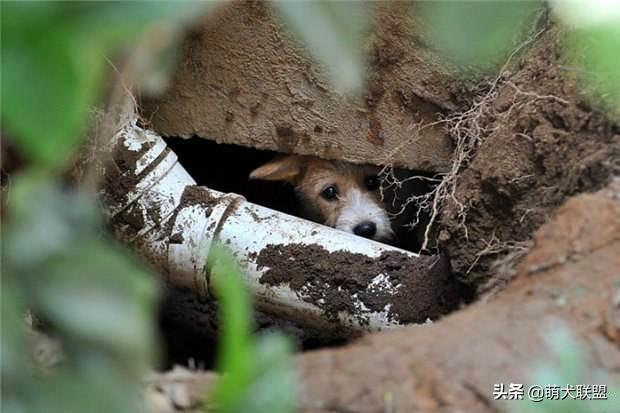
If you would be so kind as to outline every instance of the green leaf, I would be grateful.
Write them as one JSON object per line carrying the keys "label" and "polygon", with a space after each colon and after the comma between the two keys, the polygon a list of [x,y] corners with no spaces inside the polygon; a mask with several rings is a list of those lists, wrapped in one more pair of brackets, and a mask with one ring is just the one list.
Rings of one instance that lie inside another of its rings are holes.
{"label": "green leaf", "polygon": [[620,120],[620,26],[616,23],[609,23],[603,25],[581,28],[572,33],[569,39],[569,45],[574,49],[570,52],[575,55],[579,66],[578,77],[581,87],[591,96],[591,100],[597,105],[608,110],[613,117]]}
{"label": "green leaf", "polygon": [[58,169],[67,161],[85,136],[88,115],[98,99],[104,69],[115,52],[137,38],[148,24],[155,20],[176,24],[198,16],[214,3],[190,2],[84,2],[51,3],[4,2],[2,6],[2,86],[1,115],[4,128],[27,157],[36,164],[48,169]]}
{"label": "green leaf", "polygon": [[150,317],[155,296],[155,289],[151,277],[121,250],[103,237],[97,202],[74,190],[62,190],[37,175],[17,176],[13,183],[9,205],[11,224],[7,232],[6,262],[11,270],[20,276],[20,282],[27,287],[31,297],[31,306],[46,315],[64,334],[88,341],[93,341],[119,352],[143,352],[153,338]]}
{"label": "green leaf", "polygon": [[66,3],[67,9],[75,16],[76,30],[88,35],[97,42],[103,42],[106,46],[111,47],[122,45],[128,41],[135,40],[148,25],[152,23],[171,25],[187,24],[203,16],[222,1],[116,1],[114,2],[73,3]]}
{"label": "green leaf", "polygon": [[[8,219],[2,227],[2,372],[3,386],[2,411],[13,413],[31,412],[134,412],[139,410],[142,381],[157,349],[153,322],[155,290],[154,278],[123,250],[108,240],[102,228],[99,208],[94,198],[64,188],[50,180],[50,173],[61,168],[83,138],[89,113],[98,96],[100,83],[107,57],[136,38],[154,18],[173,24],[180,18],[198,17],[197,10],[205,8],[206,3],[118,2],[2,2],[1,23],[2,36],[1,111],[3,130],[30,161],[32,166],[27,175],[13,176],[8,197]],[[47,321],[61,342],[66,362],[46,375],[37,375],[26,361],[27,351],[23,334],[23,314],[27,307]]]}
{"label": "green leaf", "polygon": [[[538,412],[551,413],[580,413],[615,412],[620,409],[620,398],[616,397],[617,391],[617,383],[613,383],[611,376],[589,369],[583,358],[582,350],[576,338],[568,326],[556,320],[546,326],[545,340],[552,356],[549,360],[542,360],[531,367],[533,371],[530,383],[525,383],[526,397],[521,401],[510,405],[509,412],[522,413]],[[570,385],[587,385],[591,384],[606,384],[608,389],[608,400],[575,400],[568,396],[562,400],[555,400],[547,398],[537,402],[527,399],[527,390],[531,384],[544,387],[550,385],[557,385],[561,388]]]}
{"label": "green leaf", "polygon": [[11,221],[6,233],[5,261],[9,270],[19,276],[19,281],[28,288],[31,299],[31,305],[42,312],[67,334],[77,336],[85,340],[95,341],[113,348],[139,352],[148,347],[152,336],[150,317],[155,296],[155,290],[152,278],[126,254],[103,236],[97,203],[94,198],[90,198],[74,190],[62,190],[37,175],[17,176],[13,183],[10,195],[9,210]]}
{"label": "green leaf", "polygon": [[[251,317],[252,311],[249,293],[241,278],[241,272],[231,254],[220,245],[213,245],[209,254],[209,267],[210,279],[219,304],[220,326],[217,366],[219,371],[225,373],[224,380],[229,383],[226,388],[236,391],[248,384],[255,359],[253,346]],[[229,397],[222,395],[223,400]]]}
{"label": "green leaf", "polygon": [[[82,138],[85,131],[87,116],[93,105],[102,71],[102,60],[96,59],[95,51],[80,43],[80,39],[67,26],[68,22],[59,15],[49,19],[39,20],[24,19],[19,28],[11,24],[3,30],[2,67],[2,121],[11,138],[32,161],[46,167],[57,167],[65,163]],[[20,7],[18,2],[4,5],[2,23],[20,15],[12,9]]]}
{"label": "green leaf", "polygon": [[432,39],[432,43],[443,55],[459,64],[472,66],[481,69],[489,69],[504,61],[509,52],[515,49],[522,40],[524,30],[531,19],[533,11],[542,7],[541,3],[537,1],[480,1],[440,2],[420,2],[418,9]]}
{"label": "green leaf", "polygon": [[[55,185],[41,175],[29,174],[15,177],[11,184],[7,225],[3,228],[2,335],[3,411],[16,412],[43,411],[47,412],[88,411],[133,412],[137,410],[143,378],[158,347],[154,339],[155,285],[154,278],[123,250],[108,240],[102,230],[98,206],[94,199],[84,194]],[[36,376],[25,362],[27,348],[24,344],[22,316],[26,307],[46,320],[61,343],[66,362],[43,377]]]}
{"label": "green leaf", "polygon": [[272,1],[272,6],[282,17],[291,31],[298,36],[301,42],[326,70],[329,77],[337,90],[343,93],[355,94],[363,88],[365,70],[363,49],[364,35],[369,29],[370,18],[369,3],[363,2],[332,2],[324,1],[306,2],[284,1]]}
{"label": "green leaf", "polygon": [[251,310],[249,293],[242,280],[241,273],[232,255],[222,245],[214,245],[209,254],[209,270],[220,308],[220,342],[217,363],[221,376],[218,382],[211,401],[218,411],[229,413],[251,412],[256,413],[285,413],[292,412],[295,405],[295,383],[291,355],[291,344],[287,338],[279,335],[271,335],[263,336],[256,340],[251,336]]}
{"label": "green leaf", "polygon": [[4,246],[7,265],[12,265],[23,273],[31,270],[36,272],[48,257],[70,251],[72,247],[98,234],[101,229],[99,211],[95,200],[75,191],[61,190],[43,176],[35,173],[24,174],[13,177],[8,205],[10,219],[6,237],[12,241]]}
{"label": "green leaf", "polygon": [[1,325],[0,348],[0,370],[2,373],[3,385],[3,393],[17,384],[13,380],[25,369],[26,363],[26,354],[22,351],[25,347],[25,342],[22,332],[24,328],[23,318],[26,308],[23,295],[14,279],[6,276],[6,269],[2,271],[2,287],[0,290]]}
{"label": "green leaf", "polygon": [[47,260],[44,269],[32,283],[32,288],[35,295],[37,308],[68,337],[82,341],[89,341],[96,345],[121,354],[125,352],[133,354],[153,354],[149,350],[154,339],[154,327],[151,322],[155,292],[154,285],[148,275],[118,250],[105,243],[96,240],[80,245],[66,245],[70,250]]}
{"label": "green leaf", "polygon": [[291,354],[293,349],[290,341],[287,337],[277,334],[269,334],[258,338],[256,345],[256,351],[258,363],[254,372],[252,381],[243,398],[239,397],[236,411],[241,412],[251,411],[257,413],[286,413],[294,411],[296,399],[296,384],[293,361]]}

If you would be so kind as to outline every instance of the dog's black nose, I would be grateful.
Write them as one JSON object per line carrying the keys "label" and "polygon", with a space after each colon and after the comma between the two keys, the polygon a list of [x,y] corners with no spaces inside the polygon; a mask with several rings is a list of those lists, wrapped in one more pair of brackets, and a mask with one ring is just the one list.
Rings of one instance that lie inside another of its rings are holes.
{"label": "dog's black nose", "polygon": [[367,238],[372,238],[376,233],[377,228],[375,223],[370,221],[365,221],[355,226],[353,230],[354,234]]}

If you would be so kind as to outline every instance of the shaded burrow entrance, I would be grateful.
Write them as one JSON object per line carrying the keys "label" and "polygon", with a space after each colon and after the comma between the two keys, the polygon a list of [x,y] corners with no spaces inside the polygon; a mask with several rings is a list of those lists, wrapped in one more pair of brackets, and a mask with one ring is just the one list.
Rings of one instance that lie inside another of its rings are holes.
{"label": "shaded burrow entrance", "polygon": [[247,179],[251,171],[275,157],[276,153],[271,151],[258,150],[230,144],[222,144],[196,137],[191,139],[175,138],[164,139],[169,147],[177,154],[179,161],[198,184],[225,193],[234,193],[242,195],[249,201],[296,216],[300,214],[293,187],[281,183]]}
{"label": "shaded burrow entrance", "polygon": [[[177,155],[179,161],[198,184],[226,193],[235,193],[243,195],[248,201],[293,215],[301,216],[300,202],[292,186],[281,183],[248,179],[251,171],[274,158],[277,152],[257,150],[231,144],[220,144],[200,138],[185,139],[177,138],[166,138],[166,143]],[[194,292],[167,285],[166,294],[161,310],[160,324],[164,345],[164,368],[179,364],[212,368],[214,354],[217,350],[217,307],[213,300],[198,297]],[[258,329],[271,328],[281,329],[298,337],[297,346],[300,351],[344,344],[350,341],[342,338],[325,338],[310,334],[294,334],[299,327],[292,324],[278,323],[274,326],[272,320],[264,319],[261,314],[257,314],[255,322]],[[409,233],[410,237],[400,237],[398,246],[411,251],[418,252],[420,244],[418,237],[419,231],[408,231],[404,227],[402,233]],[[426,191],[431,189],[425,185],[420,185],[413,189],[409,184],[407,191]],[[420,172],[400,170],[395,175],[412,174],[418,175]],[[468,299],[470,295],[464,288],[463,296]]]}
{"label": "shaded burrow entrance", "polygon": [[[221,144],[202,138],[195,137],[190,139],[176,138],[165,138],[166,143],[177,154],[179,161],[198,184],[225,193],[234,193],[242,195],[250,202],[299,217],[304,217],[303,202],[296,195],[292,185],[280,182],[249,179],[250,172],[276,157],[278,152],[257,149],[231,144]],[[407,198],[412,195],[420,195],[431,191],[432,187],[425,178],[432,178],[434,174],[427,172],[399,169],[389,169],[389,177],[383,181],[384,203],[390,214],[392,225],[396,233],[395,239],[390,244],[409,251],[420,253],[423,234],[427,222],[426,211],[421,214],[418,225],[414,225],[417,211],[412,203],[402,208],[407,202]],[[385,171],[380,177],[387,177]],[[413,175],[420,178],[412,179]]]}

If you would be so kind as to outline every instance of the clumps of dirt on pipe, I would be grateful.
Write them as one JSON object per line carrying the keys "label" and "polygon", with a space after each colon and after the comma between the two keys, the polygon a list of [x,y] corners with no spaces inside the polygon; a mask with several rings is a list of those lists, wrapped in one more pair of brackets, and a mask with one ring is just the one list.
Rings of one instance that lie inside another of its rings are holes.
{"label": "clumps of dirt on pipe", "polygon": [[105,196],[104,202],[109,205],[118,205],[126,203],[128,194],[135,189],[136,185],[158,165],[162,159],[169,154],[170,149],[165,150],[142,171],[137,175],[134,174],[138,160],[150,149],[154,146],[154,142],[143,142],[141,147],[137,150],[130,150],[125,144],[123,139],[119,139],[111,151],[112,157],[104,164],[105,172],[103,176],[102,188]]}
{"label": "clumps of dirt on pipe", "polygon": [[184,190],[178,208],[181,209],[193,205],[199,205],[203,206],[209,211],[218,200],[218,198],[214,198],[210,193],[199,186],[195,185],[187,185]]}
{"label": "clumps of dirt on pipe", "polygon": [[381,256],[374,258],[359,254],[342,251],[330,252],[318,245],[289,244],[287,245],[270,245],[261,251],[256,260],[258,268],[268,268],[261,278],[260,283],[271,285],[287,284],[305,301],[319,306],[329,318],[335,318],[340,311],[353,314],[362,309],[356,308],[355,302],[359,301],[368,309],[375,312],[387,311],[389,318],[399,323],[423,323],[429,319],[433,320],[456,309],[461,302],[463,294],[461,286],[453,279],[446,261],[433,256],[422,256],[415,258],[399,252],[384,252]]}

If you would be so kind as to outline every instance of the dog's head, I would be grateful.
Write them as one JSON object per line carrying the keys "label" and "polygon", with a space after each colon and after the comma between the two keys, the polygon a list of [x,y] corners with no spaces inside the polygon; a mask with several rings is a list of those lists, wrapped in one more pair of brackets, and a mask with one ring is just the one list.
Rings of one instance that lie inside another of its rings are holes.
{"label": "dog's head", "polygon": [[380,181],[377,175],[379,167],[357,165],[306,156],[287,155],[279,157],[255,170],[250,174],[250,178],[277,181],[283,181],[293,184],[302,201],[308,217],[318,222],[371,239],[387,241],[394,235],[388,214],[379,194]]}

